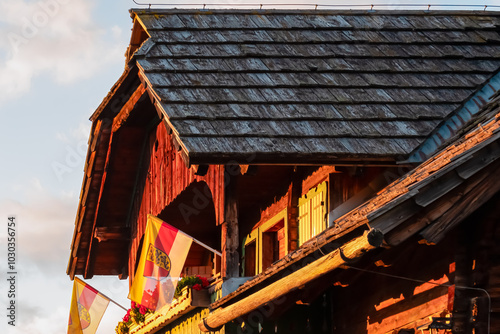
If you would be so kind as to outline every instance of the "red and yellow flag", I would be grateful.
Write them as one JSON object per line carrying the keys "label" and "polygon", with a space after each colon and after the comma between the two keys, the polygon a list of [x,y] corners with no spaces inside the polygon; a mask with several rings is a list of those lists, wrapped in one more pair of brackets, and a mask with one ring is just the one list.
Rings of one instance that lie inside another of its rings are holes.
{"label": "red and yellow flag", "polygon": [[68,327],[68,334],[91,334],[95,333],[103,315],[108,305],[110,300],[101,294],[95,289],[89,285],[77,278],[75,278],[74,282]]}
{"label": "red and yellow flag", "polygon": [[152,310],[158,310],[163,307],[171,304],[177,283],[189,251],[193,239],[172,226],[149,214],[140,258],[128,298]]}

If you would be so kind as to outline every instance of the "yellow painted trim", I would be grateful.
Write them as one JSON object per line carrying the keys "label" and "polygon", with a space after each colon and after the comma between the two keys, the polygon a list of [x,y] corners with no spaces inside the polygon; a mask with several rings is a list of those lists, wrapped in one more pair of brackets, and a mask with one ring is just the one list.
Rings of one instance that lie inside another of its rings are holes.
{"label": "yellow painted trim", "polygon": [[263,233],[265,232],[277,223],[282,220],[284,220],[284,228],[286,232],[285,235],[285,248],[286,246],[285,252],[288,253],[288,222],[287,207],[280,212],[274,216],[269,220],[263,224],[257,229],[258,233],[258,241],[259,241],[257,245],[258,249],[258,267],[257,273],[261,273],[266,268],[262,268],[262,262],[263,247],[262,243]]}
{"label": "yellow painted trim", "polygon": [[253,231],[246,236],[243,242],[245,246],[255,241],[256,243],[256,248],[255,271],[257,275],[267,268],[262,268],[262,261],[263,245],[262,241],[263,235],[261,235],[277,223],[282,220],[284,220],[285,238],[285,252],[287,255],[289,251],[288,244],[288,222],[287,207],[277,214]]}

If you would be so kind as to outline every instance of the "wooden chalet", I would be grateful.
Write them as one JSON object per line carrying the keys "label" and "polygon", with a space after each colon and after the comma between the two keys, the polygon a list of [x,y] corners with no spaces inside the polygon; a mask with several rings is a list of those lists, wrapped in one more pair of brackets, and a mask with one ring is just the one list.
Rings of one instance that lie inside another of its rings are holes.
{"label": "wooden chalet", "polygon": [[129,333],[433,333],[500,333],[500,248],[496,242],[499,228],[500,107],[500,16],[499,12],[260,10],[131,10],[133,29],[124,72],[91,118],[92,126],[84,175],[67,273],[88,279],[95,275],[114,275],[133,281],[148,213],[156,216],[223,253],[221,258],[193,244],[183,274],[199,274],[211,278],[210,302],[198,303],[192,291],[185,291],[166,314],[153,314]]}

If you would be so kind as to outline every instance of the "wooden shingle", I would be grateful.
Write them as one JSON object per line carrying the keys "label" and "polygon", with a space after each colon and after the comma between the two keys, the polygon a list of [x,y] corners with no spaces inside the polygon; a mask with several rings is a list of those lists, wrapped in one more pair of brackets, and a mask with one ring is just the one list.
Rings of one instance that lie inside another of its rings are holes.
{"label": "wooden shingle", "polygon": [[458,110],[500,69],[500,34],[497,28],[500,23],[500,14],[492,12],[398,12],[269,10],[265,11],[237,10],[214,10],[209,12],[171,9],[167,10],[133,10],[151,37],[133,57],[158,102],[161,110],[175,129],[174,133],[183,144],[190,164],[221,163],[251,156],[254,163],[277,163],[297,160],[302,163],[324,163],[331,159],[356,160],[400,160],[408,156],[448,117]]}

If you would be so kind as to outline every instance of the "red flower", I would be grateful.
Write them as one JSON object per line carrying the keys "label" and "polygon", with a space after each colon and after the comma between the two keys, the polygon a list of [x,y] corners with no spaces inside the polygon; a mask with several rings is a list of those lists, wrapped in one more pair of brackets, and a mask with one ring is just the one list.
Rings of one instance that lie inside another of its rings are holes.
{"label": "red flower", "polygon": [[131,301],[131,308],[135,308],[136,307],[136,303],[133,301]]}
{"label": "red flower", "polygon": [[143,315],[145,315],[146,314],[148,309],[144,306],[142,305],[140,305],[139,310],[139,312]]}
{"label": "red flower", "polygon": [[125,322],[128,322],[130,319],[130,312],[131,310],[129,309],[126,314],[123,318],[124,323]]}
{"label": "red flower", "polygon": [[194,284],[192,288],[195,290],[200,291],[202,288],[203,287],[199,284]]}
{"label": "red flower", "polygon": [[200,277],[201,281],[202,281],[202,285],[203,287],[207,287],[209,284],[208,279],[204,277]]}
{"label": "red flower", "polygon": [[206,277],[203,277],[199,275],[196,275],[196,276],[200,281],[201,279],[201,283],[203,287],[207,287],[209,284],[209,283]]}

